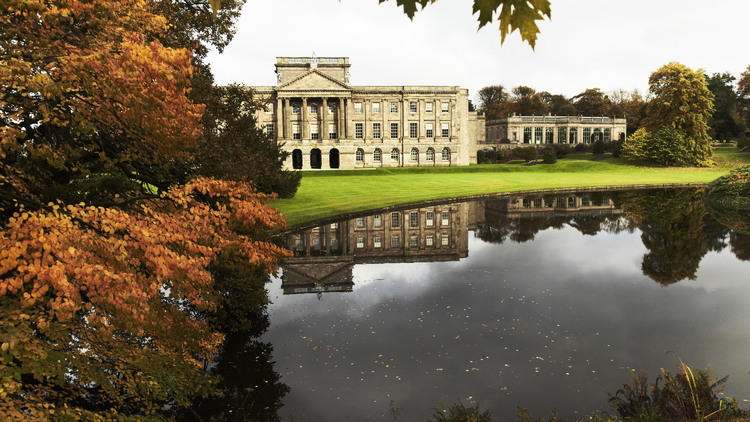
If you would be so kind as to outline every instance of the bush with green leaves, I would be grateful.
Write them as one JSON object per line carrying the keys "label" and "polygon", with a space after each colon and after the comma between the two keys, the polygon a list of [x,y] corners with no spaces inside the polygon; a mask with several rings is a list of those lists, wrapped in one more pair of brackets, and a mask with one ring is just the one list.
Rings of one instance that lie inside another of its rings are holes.
{"label": "bush with green leaves", "polygon": [[750,166],[744,166],[733,170],[728,175],[720,177],[712,182],[709,186],[706,198],[706,202],[711,213],[715,218],[723,224],[732,229],[743,233],[750,234],[750,198]]}
{"label": "bush with green leaves", "polygon": [[557,155],[555,149],[551,148],[548,148],[544,150],[543,155],[543,162],[546,164],[553,164],[557,162]]}
{"label": "bush with green leaves", "polygon": [[523,149],[521,158],[525,160],[527,162],[533,161],[537,159],[537,151],[535,147],[528,147],[530,148],[525,148]]}
{"label": "bush with green leaves", "polygon": [[434,409],[433,418],[434,422],[493,422],[493,421],[490,411],[486,410],[481,412],[477,403],[472,407],[467,406],[460,402],[447,407],[441,406],[441,408]]}
{"label": "bush with green leaves", "polygon": [[557,144],[559,145],[555,145],[555,149],[557,157],[558,158],[562,158],[568,154],[572,152],[572,148],[570,145],[566,144]]}
{"label": "bush with green leaves", "polygon": [[621,156],[629,161],[664,166],[671,166],[686,167],[691,166],[702,167],[711,165],[711,149],[705,147],[702,142],[693,141],[685,138],[680,131],[666,126],[654,133],[650,132],[643,128],[640,129],[630,136],[622,146]]}
{"label": "bush with green leaves", "polygon": [[593,145],[592,150],[592,154],[597,155],[604,154],[606,150],[605,147],[605,143],[601,140],[597,140]]}

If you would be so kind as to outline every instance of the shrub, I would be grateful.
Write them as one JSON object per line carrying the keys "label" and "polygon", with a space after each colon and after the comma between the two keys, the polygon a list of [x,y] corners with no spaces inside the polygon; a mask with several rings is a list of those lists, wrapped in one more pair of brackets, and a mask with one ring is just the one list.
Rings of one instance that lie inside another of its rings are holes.
{"label": "shrub", "polygon": [[622,157],[630,161],[643,162],[663,166],[708,166],[713,163],[710,159],[711,153],[710,148],[706,150],[700,141],[693,141],[686,139],[678,130],[671,128],[663,128],[652,134],[642,127],[628,138],[622,148]]}
{"label": "shrub", "polygon": [[548,148],[544,150],[543,155],[543,162],[546,164],[553,164],[557,162],[557,154],[554,148]]}
{"label": "shrub", "polygon": [[605,144],[602,140],[598,140],[593,144],[592,151],[594,155],[597,155],[604,154],[605,152]]}
{"label": "shrub", "polygon": [[587,145],[583,144],[576,144],[575,148],[573,149],[577,152],[586,152],[588,149]]}
{"label": "shrub", "polygon": [[469,407],[460,402],[445,408],[440,409],[438,408],[434,409],[434,415],[433,413],[434,422],[492,422],[492,417],[490,411],[481,412],[477,403],[474,407]]}
{"label": "shrub", "polygon": [[477,150],[477,161],[479,164],[483,164],[496,163],[498,156],[497,151],[493,150]]}
{"label": "shrub", "polygon": [[527,148],[523,148],[521,158],[528,162],[532,161],[537,159],[537,151],[535,147],[531,147]]}
{"label": "shrub", "polygon": [[571,146],[567,144],[561,144],[555,146],[555,150],[556,152],[557,158],[561,158],[565,156],[571,152],[572,150]]}

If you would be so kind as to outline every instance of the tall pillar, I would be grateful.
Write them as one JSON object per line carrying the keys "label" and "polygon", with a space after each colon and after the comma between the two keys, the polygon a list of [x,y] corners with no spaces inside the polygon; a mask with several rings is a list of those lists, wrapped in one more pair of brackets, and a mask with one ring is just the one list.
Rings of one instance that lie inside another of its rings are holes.
{"label": "tall pillar", "polygon": [[354,139],[355,136],[354,131],[352,118],[353,114],[353,102],[352,98],[348,98],[346,102],[347,102],[346,111],[346,122],[345,120],[347,138]]}
{"label": "tall pillar", "polygon": [[368,140],[372,139],[372,133],[370,125],[371,125],[370,113],[368,113],[368,109],[371,113],[371,104],[370,99],[366,99],[363,101],[364,123],[364,128],[363,139]]}
{"label": "tall pillar", "polygon": [[328,119],[328,105],[327,98],[323,96],[322,101],[322,122],[320,130],[319,128],[320,134],[320,138],[323,140],[329,140]]}
{"label": "tall pillar", "polygon": [[283,101],[281,98],[277,98],[276,115],[276,126],[275,124],[276,134],[275,138],[277,141],[280,140],[285,139],[285,129],[284,125],[283,106]]}
{"label": "tall pillar", "polygon": [[302,139],[307,141],[310,137],[309,133],[308,116],[308,111],[307,98],[303,96],[302,101]]}
{"label": "tall pillar", "polygon": [[417,103],[418,110],[418,117],[419,121],[418,126],[418,139],[421,141],[425,139],[425,132],[423,116],[425,99],[419,99]]}
{"label": "tall pillar", "polygon": [[286,140],[292,139],[293,137],[291,130],[291,118],[292,120],[290,99],[286,97],[283,101],[284,109],[283,115],[284,135]]}

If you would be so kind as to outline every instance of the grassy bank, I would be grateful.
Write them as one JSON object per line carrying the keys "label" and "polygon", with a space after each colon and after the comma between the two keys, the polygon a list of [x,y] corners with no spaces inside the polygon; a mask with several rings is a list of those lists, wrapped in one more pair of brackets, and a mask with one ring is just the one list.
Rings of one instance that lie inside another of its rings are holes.
{"label": "grassy bank", "polygon": [[294,225],[326,217],[411,202],[502,192],[510,192],[541,189],[651,184],[696,183],[709,182],[726,173],[732,168],[750,162],[750,153],[739,153],[736,148],[717,148],[714,153],[718,166],[711,168],[661,168],[633,166],[619,159],[611,158],[601,161],[591,161],[592,154],[572,154],[552,165],[498,164],[443,168],[406,168],[340,171],[305,172],[299,189],[294,198],[278,200],[271,204],[286,214],[288,225]]}

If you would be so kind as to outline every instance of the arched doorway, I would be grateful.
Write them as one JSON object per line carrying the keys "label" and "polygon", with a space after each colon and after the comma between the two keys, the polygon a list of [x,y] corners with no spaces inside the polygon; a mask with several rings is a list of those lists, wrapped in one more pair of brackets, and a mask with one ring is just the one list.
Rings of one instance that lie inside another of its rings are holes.
{"label": "arched doorway", "polygon": [[340,161],[339,150],[335,148],[334,148],[330,150],[329,155],[329,168],[334,169],[338,169],[340,166]]}
{"label": "arched doorway", "polygon": [[321,153],[320,149],[316,148],[315,148],[311,150],[310,155],[310,165],[312,169],[320,169],[322,160],[321,159]]}
{"label": "arched doorway", "polygon": [[302,151],[299,149],[295,149],[292,153],[292,159],[293,169],[302,169],[303,165],[303,160]]}

